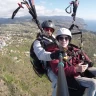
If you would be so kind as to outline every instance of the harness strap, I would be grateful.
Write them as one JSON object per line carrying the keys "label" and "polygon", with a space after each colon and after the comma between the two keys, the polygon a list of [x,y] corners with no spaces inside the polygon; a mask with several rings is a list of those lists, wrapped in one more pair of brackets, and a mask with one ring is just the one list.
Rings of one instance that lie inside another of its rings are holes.
{"label": "harness strap", "polygon": [[[56,39],[52,36],[48,37],[42,34],[38,36],[36,40],[39,40],[41,44],[42,47],[46,50],[47,47],[52,45],[52,44],[56,44],[57,46]],[[50,66],[50,64],[49,66],[48,61],[43,61],[41,59],[42,64],[42,66],[46,71]],[[53,43],[51,44],[47,44],[49,45],[47,46],[44,42],[44,40],[51,42]]]}
{"label": "harness strap", "polygon": [[[76,57],[78,60],[77,55],[80,54],[82,55],[82,50],[79,48],[78,47],[78,46],[71,44],[70,43],[68,50],[67,51],[69,58],[65,60],[69,65],[69,66],[73,66],[70,62],[70,60],[74,57]],[[74,48],[74,47],[80,49],[75,52],[73,48]],[[86,56],[82,56],[84,57]],[[82,58],[84,59],[86,58]],[[70,50],[71,50],[71,51],[70,52]]]}

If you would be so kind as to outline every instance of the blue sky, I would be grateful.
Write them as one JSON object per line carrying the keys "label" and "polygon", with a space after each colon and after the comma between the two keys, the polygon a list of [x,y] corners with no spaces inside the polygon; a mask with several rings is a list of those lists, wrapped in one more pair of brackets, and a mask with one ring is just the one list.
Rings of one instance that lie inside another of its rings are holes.
{"label": "blue sky", "polygon": [[[72,1],[70,0],[34,0],[35,2],[36,10],[38,15],[41,16],[39,15],[45,16],[43,15],[51,16],[55,15],[64,16],[71,16],[71,15],[66,13],[65,10],[65,8],[70,4],[68,3]],[[95,14],[96,10],[95,12],[96,8],[96,0],[79,0],[80,3],[77,11],[77,17],[84,18],[82,19],[87,19],[96,20],[96,12]],[[0,11],[0,18],[5,18],[3,17],[8,18],[10,18],[12,14],[13,11],[18,7],[17,3],[22,1],[24,0],[6,0],[6,2],[4,1],[5,2],[1,2],[0,7],[0,9],[3,9],[1,10]],[[25,16],[30,16],[26,7],[25,5],[24,8],[25,9],[20,9],[20,10],[16,16],[18,17]]]}
{"label": "blue sky", "polygon": [[[79,0],[80,3],[77,11],[77,17],[80,17],[86,19],[96,19],[96,13],[95,15],[96,5],[96,0]],[[46,7],[46,9],[48,9],[53,10],[57,8],[57,9],[64,10],[65,12],[65,8],[70,4],[68,3],[72,0],[35,0],[35,4],[37,5],[41,5]],[[70,16],[71,15],[64,12],[63,14],[66,15]]]}

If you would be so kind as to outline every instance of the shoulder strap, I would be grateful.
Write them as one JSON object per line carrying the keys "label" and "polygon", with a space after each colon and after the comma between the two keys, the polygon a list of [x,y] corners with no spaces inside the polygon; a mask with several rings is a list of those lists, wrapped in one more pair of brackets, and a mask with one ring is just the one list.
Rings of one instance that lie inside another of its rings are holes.
{"label": "shoulder strap", "polygon": [[79,47],[75,45],[70,43],[68,47],[71,47],[74,48],[72,47],[80,49]]}
{"label": "shoulder strap", "polygon": [[[76,57],[76,55],[79,50],[78,46],[77,46],[73,44],[69,44],[67,52],[70,57],[65,61],[68,62],[69,66],[73,66],[72,65],[70,62],[70,60],[74,57]],[[74,48],[78,49],[76,53],[74,50]]]}

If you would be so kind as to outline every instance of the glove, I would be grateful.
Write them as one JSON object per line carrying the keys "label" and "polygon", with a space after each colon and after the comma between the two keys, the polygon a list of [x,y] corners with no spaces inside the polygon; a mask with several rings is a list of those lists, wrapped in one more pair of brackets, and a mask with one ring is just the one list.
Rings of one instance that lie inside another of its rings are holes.
{"label": "glove", "polygon": [[59,54],[62,53],[63,55],[63,51],[58,50],[56,51],[52,53],[51,53],[50,57],[52,58],[50,59],[59,59]]}
{"label": "glove", "polygon": [[88,67],[92,67],[93,66],[93,62],[85,61],[84,60],[84,65],[88,64]]}
{"label": "glove", "polygon": [[93,62],[89,62],[88,66],[91,67],[95,64]]}

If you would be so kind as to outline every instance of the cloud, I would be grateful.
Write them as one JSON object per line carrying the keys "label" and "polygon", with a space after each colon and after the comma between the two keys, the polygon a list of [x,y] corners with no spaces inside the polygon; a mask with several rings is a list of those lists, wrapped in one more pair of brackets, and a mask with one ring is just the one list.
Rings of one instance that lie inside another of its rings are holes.
{"label": "cloud", "polygon": [[[64,9],[59,9],[59,6],[57,9],[56,7],[53,9],[49,9],[46,7],[44,6],[47,4],[47,0],[43,1],[40,1],[40,4],[39,5],[35,5],[38,17],[39,16],[51,16],[55,15],[59,16],[57,15],[61,16],[59,15],[64,16],[70,16],[70,14],[67,14]],[[20,2],[19,3],[24,0],[11,0],[6,0],[6,2],[4,1],[5,2],[0,2],[0,10],[1,8],[0,13],[0,18],[11,18],[13,12],[18,6],[17,2],[18,4],[18,1]],[[89,18],[94,19],[96,19],[96,16],[91,14],[92,12],[91,10],[90,15],[88,11],[86,14],[84,12],[86,11],[82,12],[81,10],[78,10],[77,13],[77,17],[84,18],[86,18],[91,19]],[[26,16],[30,16],[30,15],[26,6],[24,5],[23,4],[24,8],[25,9],[20,9],[18,13],[17,12],[16,17]],[[48,4],[52,6],[52,3]]]}
{"label": "cloud", "polygon": [[40,4],[44,4],[42,5],[46,4],[46,1],[40,1]]}
{"label": "cloud", "polygon": [[56,16],[60,15],[58,16],[63,15],[61,16],[66,15],[67,15],[65,11],[66,10],[63,10],[56,8],[54,10],[50,10],[43,6],[36,6],[37,14],[43,16],[49,16],[58,15]]}
{"label": "cloud", "polygon": [[[13,12],[18,6],[17,2],[18,4],[18,0],[6,0],[6,2],[1,2],[0,7],[0,9],[3,9],[1,10],[0,11],[0,18],[11,18]],[[48,16],[57,15],[65,15],[65,11],[63,10],[58,9],[50,10],[43,6],[40,6],[36,5],[36,10],[38,15],[40,16],[40,15],[44,16],[44,15]],[[30,16],[30,13],[29,15],[28,10],[24,4],[24,9],[20,9],[18,13],[17,12],[16,17],[25,16]],[[19,4],[22,0],[21,1],[19,0]],[[45,3],[47,2],[43,2],[41,3]]]}
{"label": "cloud", "polygon": [[17,5],[18,1],[19,0],[7,0],[3,2],[0,2],[0,9],[3,9],[1,10],[0,11],[0,18],[4,18],[9,17],[11,16],[13,11],[18,7],[18,3]]}

